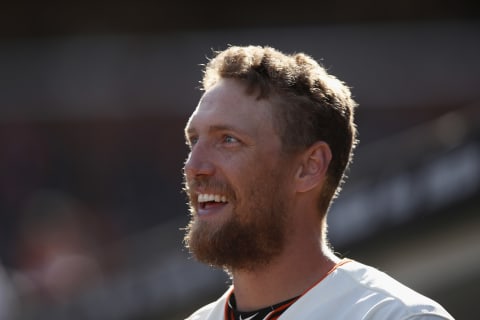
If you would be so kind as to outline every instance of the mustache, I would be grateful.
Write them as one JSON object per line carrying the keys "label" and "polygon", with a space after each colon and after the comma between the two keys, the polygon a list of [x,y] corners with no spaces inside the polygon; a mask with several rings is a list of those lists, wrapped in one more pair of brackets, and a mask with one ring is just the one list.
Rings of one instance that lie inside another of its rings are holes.
{"label": "mustache", "polygon": [[226,195],[227,199],[231,200],[235,199],[235,193],[232,187],[227,183],[223,181],[210,177],[197,177],[192,179],[188,179],[184,176],[184,186],[183,190],[191,201],[196,201],[196,192],[205,193],[213,193]]}

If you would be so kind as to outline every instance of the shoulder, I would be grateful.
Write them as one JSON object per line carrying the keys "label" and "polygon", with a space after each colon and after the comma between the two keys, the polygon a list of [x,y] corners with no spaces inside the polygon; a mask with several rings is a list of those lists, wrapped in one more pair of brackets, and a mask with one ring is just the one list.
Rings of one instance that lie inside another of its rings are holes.
{"label": "shoulder", "polygon": [[232,290],[231,286],[219,299],[204,306],[199,309],[190,315],[186,320],[194,320],[223,319],[225,308],[226,302]]}
{"label": "shoulder", "polygon": [[305,294],[302,298],[297,301],[299,308],[292,308],[292,311],[297,310],[301,313],[308,312],[309,319],[316,319],[320,313],[323,318],[336,319],[355,319],[359,318],[372,320],[379,319],[419,320],[424,319],[446,319],[450,320],[454,318],[438,303],[402,284],[385,273],[374,268],[355,261],[351,261],[340,266],[326,278]]}
{"label": "shoulder", "polygon": [[380,319],[384,318],[393,319],[453,319],[443,307],[438,303],[406,286],[382,271],[355,261],[352,261],[338,268],[338,277],[343,278],[346,292],[346,296],[350,296],[358,303],[364,304],[373,319]]}
{"label": "shoulder", "polygon": [[197,310],[186,319],[187,320],[195,320],[208,319],[208,318],[212,312],[218,302],[216,301],[209,304],[208,304]]}

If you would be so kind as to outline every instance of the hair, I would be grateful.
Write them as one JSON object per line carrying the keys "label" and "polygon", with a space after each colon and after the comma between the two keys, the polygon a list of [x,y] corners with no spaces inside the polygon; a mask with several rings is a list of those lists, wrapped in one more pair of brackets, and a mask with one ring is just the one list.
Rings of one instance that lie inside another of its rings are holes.
{"label": "hair", "polygon": [[275,127],[280,136],[284,152],[291,154],[309,147],[317,141],[325,141],[329,146],[332,153],[332,159],[328,167],[326,181],[319,200],[319,208],[322,214],[326,214],[332,202],[338,195],[346,177],[345,173],[353,158],[353,151],[357,143],[357,131],[354,122],[354,110],[357,105],[351,96],[350,89],[341,81],[334,76],[327,73],[326,69],[310,56],[303,53],[285,54],[276,49],[270,47],[252,46],[241,47],[237,46],[231,46],[223,51],[215,52],[215,56],[205,65],[202,89],[206,91],[223,78],[237,79],[245,83],[247,88],[247,94],[258,94],[257,99],[270,99],[274,107]]}

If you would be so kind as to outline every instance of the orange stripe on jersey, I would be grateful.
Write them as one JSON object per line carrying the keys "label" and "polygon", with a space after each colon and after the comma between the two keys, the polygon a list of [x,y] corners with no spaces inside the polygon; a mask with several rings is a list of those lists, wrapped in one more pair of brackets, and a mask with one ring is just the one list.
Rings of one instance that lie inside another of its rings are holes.
{"label": "orange stripe on jersey", "polygon": [[331,269],[325,274],[316,282],[301,295],[302,296],[304,295],[313,288],[317,285],[332,273],[338,268],[343,265],[347,263],[353,261],[350,259],[343,259],[339,262]]}
{"label": "orange stripe on jersey", "polygon": [[289,307],[309,291],[322,281],[332,273],[338,268],[343,265],[352,261],[349,259],[344,259],[339,262],[331,269],[321,278],[309,288],[301,295],[297,298],[290,302],[286,304],[282,305],[270,313],[265,319],[266,320],[275,320],[279,318],[288,307]]}
{"label": "orange stripe on jersey", "polygon": [[[281,305],[271,311],[263,320],[275,320],[279,319],[283,312],[309,291],[317,285],[332,273],[338,268],[343,265],[347,263],[353,261],[349,259],[343,259],[332,267],[329,271],[325,274],[301,295],[287,303]],[[233,308],[229,307],[229,303],[231,295],[234,294],[234,290],[232,290],[229,295],[225,304],[224,315],[224,319],[229,320],[235,320],[235,316],[233,310]]]}
{"label": "orange stripe on jersey", "polygon": [[224,311],[224,319],[229,320],[235,320],[234,313],[233,314],[233,309],[229,307],[230,296],[233,294],[233,289],[228,296],[225,304]]}

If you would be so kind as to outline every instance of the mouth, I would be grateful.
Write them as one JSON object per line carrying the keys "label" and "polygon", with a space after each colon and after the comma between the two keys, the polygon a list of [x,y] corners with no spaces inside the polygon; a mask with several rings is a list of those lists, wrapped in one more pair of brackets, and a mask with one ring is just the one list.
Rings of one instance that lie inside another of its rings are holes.
{"label": "mouth", "polygon": [[197,195],[198,210],[198,214],[201,215],[211,214],[217,212],[228,204],[227,196],[220,194],[204,194],[202,193]]}

